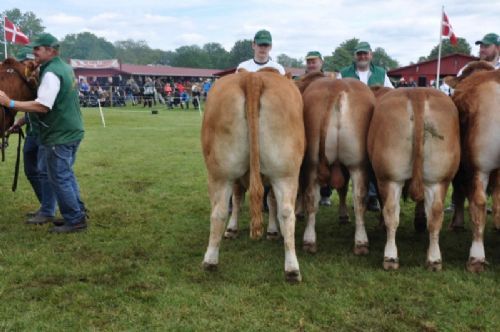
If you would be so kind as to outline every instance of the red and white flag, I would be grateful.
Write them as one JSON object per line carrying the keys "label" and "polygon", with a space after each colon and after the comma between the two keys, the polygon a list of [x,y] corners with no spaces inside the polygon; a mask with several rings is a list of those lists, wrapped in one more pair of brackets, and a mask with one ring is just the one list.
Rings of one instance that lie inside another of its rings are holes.
{"label": "red and white flag", "polygon": [[447,37],[449,37],[451,45],[457,45],[457,38],[454,33],[453,29],[450,23],[449,22],[447,15],[443,12],[442,29],[442,36]]}
{"label": "red and white flag", "polygon": [[25,45],[29,44],[30,41],[28,37],[6,17],[5,18],[4,26],[5,32],[5,37],[7,42],[10,42],[16,44],[21,44]]}

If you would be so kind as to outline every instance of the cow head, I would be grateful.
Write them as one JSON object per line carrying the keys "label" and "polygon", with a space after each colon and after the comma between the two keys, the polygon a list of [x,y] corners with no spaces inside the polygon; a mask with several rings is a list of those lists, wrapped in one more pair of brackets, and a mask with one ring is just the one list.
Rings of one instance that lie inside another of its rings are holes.
{"label": "cow head", "polygon": [[312,72],[303,76],[297,81],[295,82],[301,93],[302,94],[311,83],[317,79],[327,77],[323,72]]}
{"label": "cow head", "polygon": [[459,77],[452,77],[450,76],[445,78],[445,82],[451,87],[454,88],[463,80],[468,77],[472,74],[476,72],[484,71],[488,71],[495,70],[495,68],[489,63],[485,61],[473,61],[466,66],[462,73]]}

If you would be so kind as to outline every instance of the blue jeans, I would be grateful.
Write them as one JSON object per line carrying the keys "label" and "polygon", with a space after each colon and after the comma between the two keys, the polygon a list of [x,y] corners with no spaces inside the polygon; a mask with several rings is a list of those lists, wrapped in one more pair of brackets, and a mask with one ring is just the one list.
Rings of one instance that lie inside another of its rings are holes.
{"label": "blue jeans", "polygon": [[56,196],[61,214],[67,223],[74,224],[83,220],[85,216],[85,207],[80,197],[79,185],[78,184],[72,168],[76,159],[76,153],[79,147],[80,141],[76,141],[67,144],[51,145],[43,145],[46,150],[46,158],[49,182]]}
{"label": "blue jeans", "polygon": [[38,137],[28,135],[26,137],[23,149],[24,165],[24,171],[41,205],[38,212],[40,215],[52,217],[55,215],[56,203],[56,198],[54,192],[53,192],[48,180],[47,170],[45,156],[45,148],[41,145]]}

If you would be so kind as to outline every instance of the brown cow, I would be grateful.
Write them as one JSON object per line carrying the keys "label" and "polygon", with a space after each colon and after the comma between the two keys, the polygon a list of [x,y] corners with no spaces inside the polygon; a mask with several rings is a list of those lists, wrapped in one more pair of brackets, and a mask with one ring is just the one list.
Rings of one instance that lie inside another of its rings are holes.
{"label": "brown cow", "polygon": [[400,199],[404,184],[410,184],[409,191],[410,197],[417,202],[424,200],[430,240],[427,258],[427,266],[433,270],[440,270],[442,266],[439,245],[439,235],[443,218],[443,206],[448,186],[458,168],[460,155],[458,111],[450,98],[443,93],[430,88],[416,88],[414,89],[399,89],[386,93],[376,105],[368,135],[368,153],[377,179],[379,191],[383,204],[383,213],[387,234],[383,265],[385,269],[397,269],[399,265],[398,255],[395,238],[397,227],[399,223]]}
{"label": "brown cow", "polygon": [[302,181],[301,185],[304,191],[305,207],[307,215],[307,224],[303,239],[303,246],[306,251],[316,252],[315,218],[318,206],[320,185],[329,184],[336,189],[347,188],[347,182],[342,172],[342,166],[347,169],[353,181],[353,196],[356,224],[354,254],[368,254],[368,239],[364,224],[364,215],[366,208],[364,200],[367,192],[367,178],[368,160],[366,150],[366,137],[370,120],[373,112],[374,96],[366,85],[355,79],[347,79],[337,80],[327,77],[319,77],[303,89],[304,113],[304,122],[306,130],[307,149],[302,170]]}
{"label": "brown cow", "polygon": [[[495,70],[484,61],[469,64],[460,77],[449,81],[450,86],[455,88],[453,99],[460,113],[462,148],[461,174],[466,195],[469,201],[469,209],[473,231],[473,238],[467,265],[467,269],[472,272],[482,272],[486,264],[483,236],[486,219],[486,189],[490,184],[493,194],[493,217],[495,228],[500,230],[500,70]],[[463,224],[463,212],[460,217],[460,209],[463,205],[464,197],[457,201],[457,213],[454,217],[454,222],[458,225]],[[460,183],[454,181],[456,194],[460,196]]]}
{"label": "brown cow", "polygon": [[[417,232],[424,232],[426,229],[426,222],[424,202],[422,201],[417,203],[415,206],[414,227]],[[394,90],[392,88],[377,85],[373,86],[370,86],[371,91],[373,92],[378,102],[378,100],[387,93]],[[383,214],[381,210],[380,223],[382,227],[384,224]],[[407,190],[403,190],[403,195],[406,199],[407,194]]]}
{"label": "brown cow", "polygon": [[261,175],[272,187],[277,203],[277,214],[284,240],[285,250],[285,274],[288,281],[294,282],[302,280],[295,251],[294,233],[295,229],[295,218],[294,209],[297,192],[299,172],[305,149],[305,139],[301,96],[292,81],[274,72],[260,71],[255,73],[241,72],[223,77],[214,84],[208,97],[203,120],[201,137],[204,157],[208,173],[208,185],[212,211],[209,243],[203,262],[204,267],[209,270],[217,267],[220,242],[223,234],[225,221],[228,215],[228,205],[233,185],[237,180],[249,185],[251,217],[251,237],[255,239],[260,238],[263,232],[262,225],[262,205],[263,189]]}
{"label": "brown cow", "polygon": [[[36,68],[35,62],[30,61],[25,64],[19,62],[12,58],[8,58],[0,64],[0,89],[13,99],[22,101],[33,100],[36,95],[36,80],[34,76],[32,76]],[[12,126],[17,112],[7,108],[0,107],[0,135],[3,141],[7,130]],[[2,142],[0,148],[2,148],[5,142]]]}

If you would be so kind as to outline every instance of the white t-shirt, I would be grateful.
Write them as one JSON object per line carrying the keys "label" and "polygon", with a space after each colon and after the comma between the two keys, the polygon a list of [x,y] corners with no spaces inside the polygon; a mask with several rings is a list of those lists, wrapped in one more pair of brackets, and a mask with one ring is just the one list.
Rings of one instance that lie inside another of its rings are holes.
{"label": "white t-shirt", "polygon": [[[371,71],[367,70],[368,71],[356,71],[356,73],[358,76],[361,82],[362,82],[367,85],[368,85],[368,80],[371,74]],[[394,87],[391,82],[387,75],[388,74],[385,74],[384,83],[384,87],[394,88]],[[339,72],[337,75],[337,79],[341,79],[342,77],[341,73]]]}
{"label": "white t-shirt", "polygon": [[53,72],[48,72],[43,75],[41,82],[37,91],[37,98],[35,101],[41,104],[50,109],[52,109],[54,103],[58,93],[60,89],[60,80]]}
{"label": "white t-shirt", "polygon": [[285,69],[280,64],[269,59],[266,63],[260,64],[255,62],[254,59],[250,59],[239,64],[236,70],[237,71],[239,70],[238,69],[242,68],[250,72],[255,72],[262,68],[269,67],[277,69],[280,73],[280,74],[284,75],[285,73]]}

